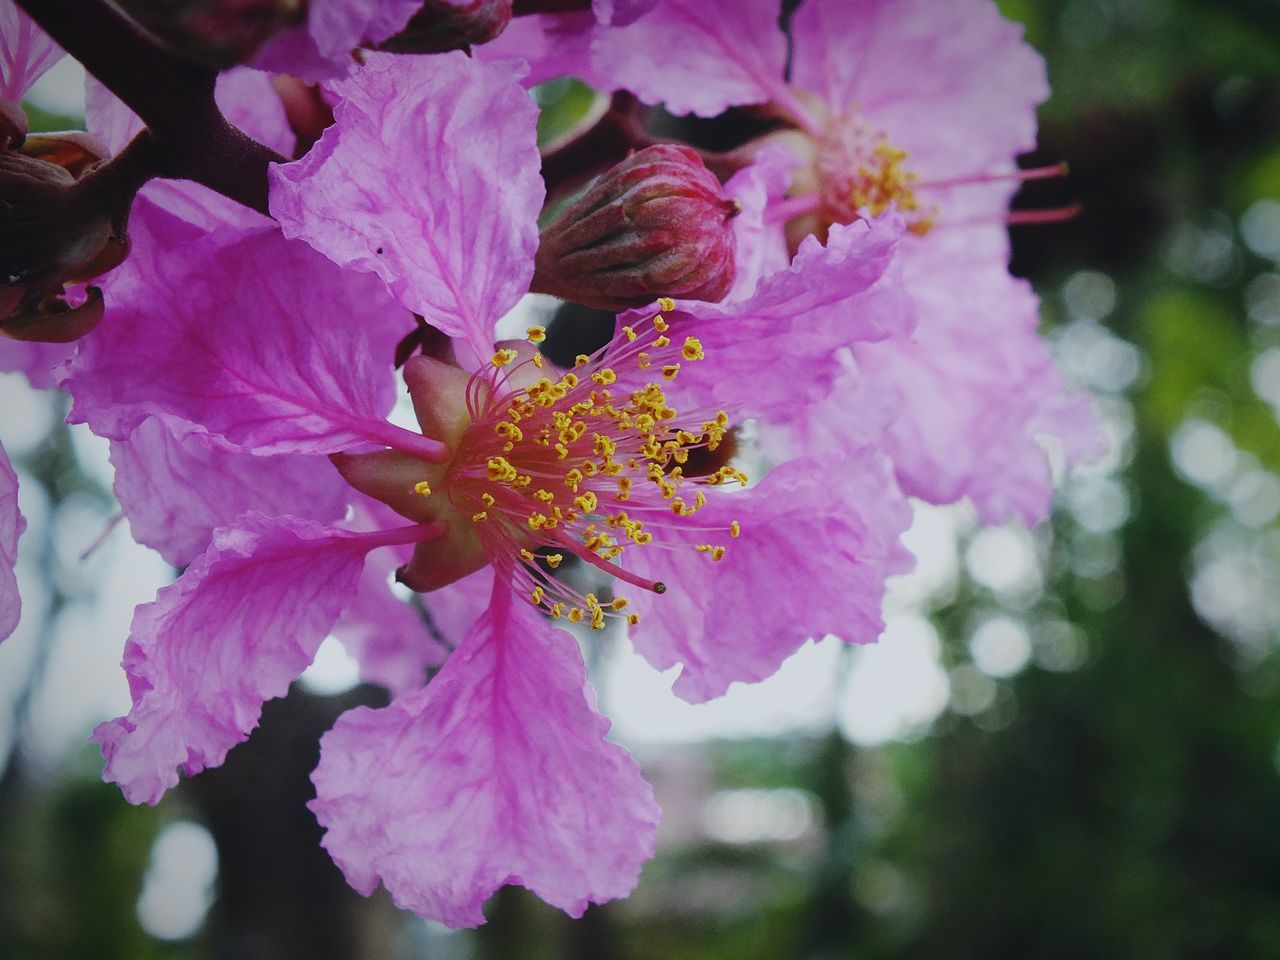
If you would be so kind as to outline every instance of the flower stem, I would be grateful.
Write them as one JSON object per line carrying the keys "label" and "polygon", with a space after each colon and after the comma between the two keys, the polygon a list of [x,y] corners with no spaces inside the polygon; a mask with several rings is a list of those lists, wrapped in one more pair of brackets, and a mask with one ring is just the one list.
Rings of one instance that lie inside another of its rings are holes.
{"label": "flower stem", "polygon": [[149,155],[155,177],[192,179],[250,208],[267,215],[267,166],[284,158],[248,136],[225,120],[214,101],[215,73],[179,58],[153,42],[118,11],[101,0],[17,0],[36,23],[142,119],[156,148]]}

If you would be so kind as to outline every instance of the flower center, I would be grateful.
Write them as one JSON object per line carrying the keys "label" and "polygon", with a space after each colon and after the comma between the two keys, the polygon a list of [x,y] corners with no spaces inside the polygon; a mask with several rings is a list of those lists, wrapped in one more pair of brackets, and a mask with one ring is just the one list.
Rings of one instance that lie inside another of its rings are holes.
{"label": "flower center", "polygon": [[935,224],[937,211],[924,207],[915,192],[921,178],[906,166],[907,152],[892,146],[885,135],[860,115],[850,114],[835,119],[818,145],[815,163],[824,213],[834,222],[852,222],[865,210],[875,217],[893,205],[905,219],[909,231],[917,235],[925,235]]}
{"label": "flower center", "polygon": [[[691,547],[716,562],[726,554],[726,540],[738,536],[740,525],[706,526],[696,517],[707,502],[703,487],[747,483],[746,475],[732,466],[722,466],[705,476],[685,477],[684,466],[693,450],[714,451],[730,432],[726,411],[680,413],[670,405],[663,384],[675,380],[683,364],[703,361],[703,345],[692,336],[677,344],[668,337],[669,326],[660,313],[636,328],[627,327],[597,354],[577,357],[575,368],[555,379],[543,377],[525,387],[512,387],[513,374],[528,364],[543,367],[541,355],[519,364],[514,349],[496,352],[491,368],[474,376],[467,393],[472,422],[461,440],[446,479],[450,499],[470,520],[490,557],[519,557],[512,570],[515,586],[551,616],[602,628],[610,615],[638,622],[623,596],[604,604],[591,593],[581,594],[554,575],[568,553],[632,585],[662,594],[666,584],[636,576],[618,564],[629,551],[664,548],[664,533],[706,531],[706,542]],[[530,341],[541,342],[546,331],[530,329]],[[675,303],[664,299],[659,306],[670,312]]]}

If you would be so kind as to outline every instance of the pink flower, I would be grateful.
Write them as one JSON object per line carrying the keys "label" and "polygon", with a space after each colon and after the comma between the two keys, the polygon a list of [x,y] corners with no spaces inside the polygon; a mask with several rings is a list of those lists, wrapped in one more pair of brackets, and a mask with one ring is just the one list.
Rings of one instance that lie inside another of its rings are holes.
{"label": "pink flower", "polygon": [[0,641],[6,639],[13,631],[19,622],[21,607],[15,572],[18,541],[25,529],[26,523],[19,509],[17,496],[18,488],[17,478],[4,449],[0,446]]}
{"label": "pink flower", "polygon": [[25,94],[46,71],[62,58],[64,52],[11,0],[0,0],[0,128],[6,135],[0,137],[0,142],[9,139],[8,135],[16,133],[18,141],[27,128],[20,104]]}
{"label": "pink flower", "polygon": [[[218,523],[182,578],[137,612],[125,658],[135,702],[128,715],[98,728],[111,778],[135,801],[154,802],[178,777],[216,763],[256,725],[263,701],[284,691],[330,631],[348,639],[401,694],[387,709],[351,713],[325,738],[314,806],[330,851],[358,890],[385,884],[400,903],[451,924],[478,923],[483,899],[504,882],[521,882],[571,913],[629,890],[651,849],[656,807],[632,760],[605,739],[575,642],[552,623],[631,621],[641,650],[661,665],[684,664],[677,692],[694,701],[768,674],[807,638],[834,630],[855,643],[876,638],[883,581],[908,559],[896,540],[909,518],[884,456],[869,446],[782,466],[741,493],[735,464],[707,462],[744,418],[797,410],[841,372],[835,349],[851,335],[811,321],[836,304],[858,312],[857,338],[886,338],[910,322],[890,266],[902,223],[891,217],[834,228],[828,244],[806,243],[788,267],[758,283],[751,296],[705,308],[662,304],[669,320],[645,313],[569,372],[544,368],[530,346],[494,345],[494,324],[528,286],[542,185],[523,172],[535,154],[531,111],[512,68],[448,55],[414,63],[376,58],[343,85],[337,125],[303,162],[279,168],[271,199],[285,226],[344,267],[271,229],[224,226],[200,236],[186,220],[144,203],[135,212],[136,254],[111,279],[109,316],[68,369],[73,419],[116,441],[131,513],[220,487],[184,529],[151,515],[155,543],[182,556]],[[439,615],[464,628],[462,641],[426,690],[412,689],[424,658],[408,645],[381,650],[370,628],[392,564]],[[460,366],[414,357],[405,372],[422,433],[389,424],[391,347],[409,324],[393,297],[451,333]],[[359,512],[348,526],[297,516],[288,499],[323,512],[330,487],[288,486],[318,456],[332,457]],[[572,560],[616,579],[618,593],[556,576]],[[402,114],[418,118],[397,149],[368,149],[384,126]],[[262,485],[282,484],[257,508],[249,503],[259,463]],[[513,165],[491,190],[485,177],[509,156]],[[772,609],[752,616],[767,589]],[[169,492],[148,490],[159,471]]]}
{"label": "pink flower", "polygon": [[916,335],[857,349],[861,374],[896,399],[899,413],[884,440],[907,492],[939,503],[970,496],[985,521],[1018,516],[1031,523],[1045,516],[1053,490],[1040,439],[1058,439],[1072,463],[1097,454],[1102,440],[1087,400],[1071,396],[1037,332],[1037,303],[1024,282],[1009,277],[1004,218],[1020,177],[1010,161],[1035,143],[1035,107],[1047,94],[1042,62],[989,0],[941,4],[925,0],[805,0],[792,18],[791,81],[784,80],[788,48],[778,27],[777,0],[749,0],[731,17],[718,17],[694,0],[663,0],[656,9],[627,27],[596,32],[588,72],[675,112],[712,116],[733,105],[770,104],[792,128],[766,138],[795,157],[788,184],[772,193],[765,218],[778,236],[784,226],[792,248],[807,233],[825,237],[833,226],[893,208],[905,218],[910,234],[899,247],[903,279],[919,309]]}

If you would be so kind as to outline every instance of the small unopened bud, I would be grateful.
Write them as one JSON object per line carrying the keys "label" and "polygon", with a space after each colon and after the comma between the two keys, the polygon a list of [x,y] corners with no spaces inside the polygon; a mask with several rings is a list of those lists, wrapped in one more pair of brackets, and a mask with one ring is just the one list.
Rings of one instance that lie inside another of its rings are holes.
{"label": "small unopened bud", "polygon": [[61,342],[73,340],[90,331],[102,314],[101,295],[92,289],[84,302],[74,304],[66,299],[65,285],[85,282],[119,264],[128,250],[112,199],[101,194],[82,176],[102,159],[92,140],[83,134],[29,137],[23,151],[0,151],[0,333],[16,339]]}
{"label": "small unopened bud", "polygon": [[692,149],[665,143],[640,150],[597,179],[542,233],[532,289],[596,308],[618,310],[650,303],[659,296],[718,301],[726,295],[734,279],[734,245],[730,221],[741,211],[738,202],[724,196],[719,182]]}
{"label": "small unopened bud", "polygon": [[470,0],[466,2],[450,2],[446,0],[426,0],[421,10],[412,17],[401,32],[380,44],[380,49],[398,53],[437,53],[466,48],[493,40],[503,32],[512,17],[512,0]]}
{"label": "small unopened bud", "polygon": [[186,58],[216,69],[223,69],[248,61],[267,40],[305,16],[307,3],[303,0],[115,0],[121,8],[166,45]]}

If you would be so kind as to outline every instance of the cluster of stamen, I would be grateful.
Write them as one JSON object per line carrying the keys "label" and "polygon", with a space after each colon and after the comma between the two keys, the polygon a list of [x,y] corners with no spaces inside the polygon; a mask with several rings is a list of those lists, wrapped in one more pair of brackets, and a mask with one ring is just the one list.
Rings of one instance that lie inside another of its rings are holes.
{"label": "cluster of stamen", "polygon": [[[726,411],[681,416],[670,404],[662,383],[677,379],[684,364],[704,361],[703,346],[694,336],[672,341],[668,322],[659,314],[636,328],[625,327],[612,342],[592,356],[578,355],[574,368],[555,378],[544,376],[524,387],[512,387],[513,375],[530,365],[544,367],[540,353],[517,365],[518,351],[498,350],[488,371],[474,377],[467,396],[473,423],[457,449],[447,482],[453,505],[468,513],[491,556],[518,556],[513,572],[517,588],[551,616],[602,628],[611,616],[639,622],[624,596],[603,600],[590,593],[581,594],[555,574],[568,554],[635,586],[662,594],[666,584],[638,577],[618,564],[629,550],[669,548],[661,535],[674,527],[707,532],[706,541],[692,548],[712,561],[720,561],[741,530],[736,520],[726,527],[701,526],[697,516],[708,501],[703,488],[746,483],[748,477],[729,464],[701,476],[684,475],[691,451],[715,451],[731,430]],[[546,332],[537,326],[528,332],[531,343],[542,342]],[[662,299],[659,306],[670,313],[675,303]]]}
{"label": "cluster of stamen", "polygon": [[916,189],[920,182],[919,175],[907,167],[907,153],[891,145],[883,133],[875,129],[862,117],[853,114],[834,124],[820,148],[817,160],[817,171],[822,184],[822,204],[835,221],[850,222],[866,212],[876,217],[893,205],[906,221],[908,232],[923,236],[935,226],[937,210],[926,207],[917,196]]}

